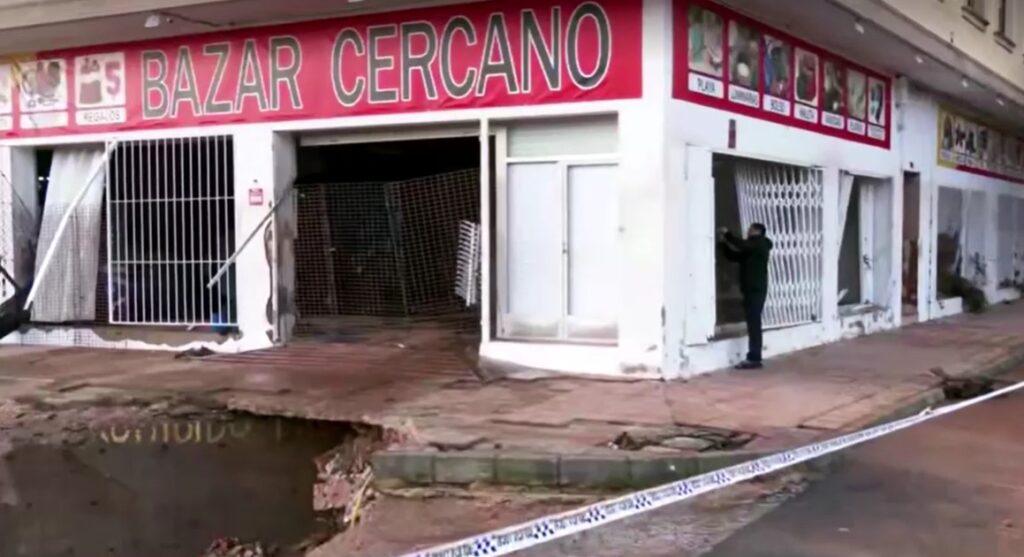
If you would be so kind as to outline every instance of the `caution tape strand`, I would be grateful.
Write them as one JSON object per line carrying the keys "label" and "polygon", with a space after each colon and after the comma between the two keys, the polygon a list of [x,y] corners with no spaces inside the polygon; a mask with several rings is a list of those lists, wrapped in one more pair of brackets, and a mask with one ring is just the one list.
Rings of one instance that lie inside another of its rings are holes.
{"label": "caution tape strand", "polygon": [[592,529],[702,495],[729,486],[788,468],[910,427],[1022,389],[1024,382],[1020,382],[978,397],[934,409],[929,409],[912,416],[767,456],[736,465],[656,487],[635,492],[572,510],[515,525],[432,548],[407,554],[402,557],[488,557],[504,555]]}

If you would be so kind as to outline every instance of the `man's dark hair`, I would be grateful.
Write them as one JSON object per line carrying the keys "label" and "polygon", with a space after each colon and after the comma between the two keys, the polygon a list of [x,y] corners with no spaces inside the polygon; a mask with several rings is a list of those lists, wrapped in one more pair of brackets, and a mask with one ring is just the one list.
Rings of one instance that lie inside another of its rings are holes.
{"label": "man's dark hair", "polygon": [[766,227],[763,223],[756,222],[751,225],[751,228],[757,231],[759,235],[765,236],[766,232]]}

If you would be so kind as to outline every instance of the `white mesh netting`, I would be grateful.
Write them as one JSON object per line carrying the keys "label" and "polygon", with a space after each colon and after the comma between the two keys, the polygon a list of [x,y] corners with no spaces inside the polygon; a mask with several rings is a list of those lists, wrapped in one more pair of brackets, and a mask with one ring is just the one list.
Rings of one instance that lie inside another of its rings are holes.
{"label": "white mesh netting", "polygon": [[816,321],[820,315],[822,286],[823,218],[823,196],[821,170],[750,160],[740,160],[736,167],[736,184],[742,225],[745,229],[755,222],[763,222],[774,245],[769,262],[769,288],[763,316],[764,328],[774,328],[796,325]]}

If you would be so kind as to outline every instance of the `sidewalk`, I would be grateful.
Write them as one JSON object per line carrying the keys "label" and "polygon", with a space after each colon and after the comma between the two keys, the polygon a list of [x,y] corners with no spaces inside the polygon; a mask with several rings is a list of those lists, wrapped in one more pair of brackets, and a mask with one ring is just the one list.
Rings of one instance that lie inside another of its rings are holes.
{"label": "sidewalk", "polygon": [[995,373],[1024,362],[1024,304],[995,307],[982,316],[962,316],[808,350],[771,361],[767,370],[715,373],[686,382],[620,381],[561,378],[480,382],[458,357],[418,353],[416,346],[298,345],[258,353],[213,357],[198,361],[175,360],[170,354],[108,351],[72,348],[0,347],[0,399],[30,396],[54,401],[178,395],[212,399],[234,409],[263,414],[375,424],[396,430],[405,443],[375,458],[377,478],[417,483],[465,483],[486,482],[539,485],[622,487],[665,481],[801,444],[921,408],[941,398],[938,378],[928,371],[937,367],[952,375]]}

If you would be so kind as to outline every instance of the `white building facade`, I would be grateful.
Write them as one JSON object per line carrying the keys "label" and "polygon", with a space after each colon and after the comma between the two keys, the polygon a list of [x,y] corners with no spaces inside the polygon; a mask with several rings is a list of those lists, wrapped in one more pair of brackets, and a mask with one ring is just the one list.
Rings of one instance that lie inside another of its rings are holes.
{"label": "white building facade", "polygon": [[964,311],[963,293],[976,286],[993,302],[1016,298],[1024,250],[1024,146],[1011,123],[988,124],[1017,101],[998,73],[968,76],[902,39],[888,20],[859,17],[855,2],[816,1],[790,14],[771,1],[719,3],[701,0],[527,0],[402,7],[307,21],[59,50],[0,58],[0,255],[19,281],[33,285],[32,323],[2,342],[179,350],[203,346],[222,353],[265,349],[299,341],[360,342],[353,329],[458,329],[486,363],[576,373],[679,379],[738,362],[746,345],[733,269],[716,254],[715,230],[764,222],[775,242],[766,314],[767,357]]}

